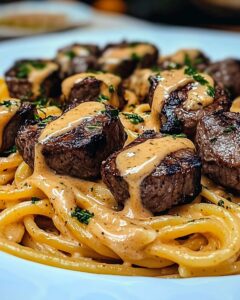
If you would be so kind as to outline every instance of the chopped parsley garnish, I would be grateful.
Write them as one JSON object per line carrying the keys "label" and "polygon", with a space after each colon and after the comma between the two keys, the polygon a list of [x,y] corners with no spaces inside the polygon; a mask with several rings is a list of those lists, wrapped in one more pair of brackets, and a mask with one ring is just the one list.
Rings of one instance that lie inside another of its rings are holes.
{"label": "chopped parsley garnish", "polygon": [[70,50],[68,52],[67,50],[64,54],[71,60],[76,57],[76,55],[74,51]]}
{"label": "chopped parsley garnish", "polygon": [[210,86],[209,84],[208,87],[207,93],[210,97],[214,97],[215,95],[215,91],[214,87]]}
{"label": "chopped parsley garnish", "polygon": [[188,54],[186,53],[185,52],[184,60],[184,64],[187,66],[192,66],[192,63],[190,58]]}
{"label": "chopped parsley garnish", "polygon": [[18,70],[16,74],[16,77],[20,79],[27,78],[27,77],[30,72],[30,70],[28,66],[26,65],[28,64],[22,64],[18,66]]}
{"label": "chopped parsley garnish", "polygon": [[110,93],[114,93],[115,91],[115,87],[112,85],[109,86],[109,91]]}
{"label": "chopped parsley garnish", "polygon": [[172,135],[174,139],[179,138],[187,138],[186,134],[182,133],[178,134],[174,134]]}
{"label": "chopped parsley garnish", "polygon": [[32,197],[31,199],[31,203],[34,204],[40,200],[40,198],[36,197]]}
{"label": "chopped parsley garnish", "polygon": [[138,114],[132,113],[123,113],[123,114],[126,118],[127,119],[132,123],[134,124],[138,124],[144,122],[144,119],[140,116]]}
{"label": "chopped parsley garnish", "polygon": [[231,125],[227,127],[223,130],[223,133],[230,133],[234,131],[236,131],[236,129],[237,129],[235,125]]}
{"label": "chopped parsley garnish", "polygon": [[137,53],[133,52],[131,55],[131,59],[137,62],[138,62],[142,59],[141,58]]}
{"label": "chopped parsley garnish", "polygon": [[192,77],[193,77],[194,80],[198,82],[202,85],[207,85],[207,93],[210,97],[214,97],[215,95],[215,91],[214,87],[210,86],[209,82],[201,75],[197,72],[196,68],[192,67],[191,65],[187,65],[187,67],[185,69],[184,73]]}
{"label": "chopped parsley garnish", "polygon": [[89,130],[93,130],[98,129],[102,127],[101,124],[101,122],[97,122],[94,124],[90,124],[85,127]]}
{"label": "chopped parsley garnish", "polygon": [[0,106],[4,106],[8,108],[9,107],[11,107],[12,103],[10,100],[5,100],[2,102],[0,102]]}
{"label": "chopped parsley garnish", "polygon": [[117,109],[110,109],[108,110],[102,110],[101,112],[102,114],[106,114],[110,116],[111,117],[117,117],[119,114],[119,110]]}
{"label": "chopped parsley garnish", "polygon": [[104,102],[109,100],[109,97],[102,94],[101,94],[97,97],[97,101],[100,102]]}
{"label": "chopped parsley garnish", "polygon": [[39,120],[41,119],[42,120],[38,123],[39,127],[42,128],[40,127],[45,127],[45,125],[52,121],[54,118],[54,116],[48,116],[47,118],[43,119],[42,119],[39,117],[38,121]]}
{"label": "chopped parsley garnish", "polygon": [[37,69],[41,70],[39,69],[44,69],[46,65],[46,63],[38,61],[34,61],[27,63],[30,64],[33,68]]}
{"label": "chopped parsley garnish", "polygon": [[32,103],[34,104],[38,107],[46,107],[49,100],[48,99],[48,98],[40,96],[41,97],[39,97]]}
{"label": "chopped parsley garnish", "polygon": [[224,203],[225,204],[223,200],[219,200],[217,204],[219,206],[224,207]]}
{"label": "chopped parsley garnish", "polygon": [[165,137],[169,136],[175,139],[178,138],[187,138],[186,134],[182,133],[178,134],[163,134],[163,137]]}
{"label": "chopped parsley garnish", "polygon": [[90,220],[94,215],[95,214],[88,211],[89,210],[84,210],[78,207],[76,207],[74,211],[71,214],[71,216],[75,218],[80,222],[84,224],[88,225]]}
{"label": "chopped parsley garnish", "polygon": [[40,120],[41,119],[38,114],[34,114],[34,120]]}
{"label": "chopped parsley garnish", "polygon": [[24,62],[17,65],[18,71],[17,69],[16,77],[21,79],[26,78],[29,74],[31,70],[29,67],[30,66],[31,66],[36,69],[41,70],[39,69],[44,69],[46,65],[46,63],[38,61],[31,61],[27,62]]}
{"label": "chopped parsley garnish", "polygon": [[17,149],[16,145],[13,146],[7,150],[1,153],[2,158],[3,157],[6,157],[10,155],[11,154],[16,153]]}

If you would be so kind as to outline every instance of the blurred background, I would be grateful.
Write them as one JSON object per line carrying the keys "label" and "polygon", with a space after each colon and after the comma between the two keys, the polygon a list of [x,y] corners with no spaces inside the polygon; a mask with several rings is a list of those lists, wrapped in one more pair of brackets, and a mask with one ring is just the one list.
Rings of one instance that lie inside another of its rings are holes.
{"label": "blurred background", "polygon": [[[108,29],[112,23],[114,16],[119,24],[114,26],[121,26],[126,20],[147,21],[154,24],[161,24],[220,29],[232,31],[240,31],[240,0],[84,0],[80,1],[74,0],[63,1],[57,0],[42,0],[30,2],[22,1],[0,0],[0,40],[29,35],[41,34],[49,32],[71,30],[78,28],[90,26],[103,26],[104,22]],[[110,24],[108,21],[108,16],[112,18]]]}

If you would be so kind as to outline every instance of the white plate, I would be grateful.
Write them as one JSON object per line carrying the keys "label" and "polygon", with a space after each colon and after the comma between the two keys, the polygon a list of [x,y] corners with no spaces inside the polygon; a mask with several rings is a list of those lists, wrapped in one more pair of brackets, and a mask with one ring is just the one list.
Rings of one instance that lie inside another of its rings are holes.
{"label": "white plate", "polygon": [[[239,299],[240,276],[182,279],[170,280],[166,279],[96,275],[59,269],[23,260],[4,253],[0,253],[0,300],[56,300],[147,300],[161,299],[166,300],[235,300]],[[96,43],[102,45],[108,42],[117,41],[123,38],[134,40],[145,40],[156,43],[164,53],[170,52],[182,47],[195,47],[204,50],[211,58],[220,59],[229,56],[234,56],[240,58],[240,36],[236,34],[222,33],[216,31],[190,30],[184,28],[166,27],[149,27],[148,29],[138,26],[137,31],[133,28],[129,30],[103,32],[90,30],[88,31],[49,35],[45,37],[38,37],[0,43],[0,75],[17,59],[33,57],[52,57],[58,48],[75,41]]]}
{"label": "white plate", "polygon": [[[17,14],[45,13],[52,14],[60,14],[65,15],[69,24],[68,28],[77,24],[84,26],[90,23],[92,15],[92,10],[87,6],[83,4],[68,3],[44,2],[46,1],[36,2],[30,2],[26,1],[24,2],[19,2],[8,4],[4,4],[0,5],[0,18]],[[15,28],[7,26],[0,26],[0,37],[16,37],[29,35],[33,35],[35,33],[31,29],[27,29]]]}

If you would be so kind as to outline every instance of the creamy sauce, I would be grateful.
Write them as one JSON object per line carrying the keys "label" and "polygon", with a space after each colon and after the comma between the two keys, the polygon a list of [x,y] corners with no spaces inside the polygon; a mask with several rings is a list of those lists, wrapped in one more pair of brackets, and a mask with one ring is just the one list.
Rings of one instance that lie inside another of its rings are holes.
{"label": "creamy sauce", "polygon": [[130,148],[123,151],[118,155],[116,159],[116,163],[117,167],[120,172],[121,176],[125,179],[128,184],[129,188],[130,197],[125,205],[124,214],[125,215],[132,218],[142,218],[147,217],[151,214],[143,208],[141,201],[140,185],[144,178],[151,174],[151,173],[160,163],[166,156],[173,152],[183,149],[188,148],[193,149],[195,148],[193,144],[190,140],[183,138],[175,138],[167,136],[161,138],[149,139]]}
{"label": "creamy sauce", "polygon": [[239,113],[240,111],[240,97],[238,97],[235,99],[234,100],[231,106],[230,111],[231,112]]}
{"label": "creamy sauce", "polygon": [[16,99],[11,99],[7,98],[6,100],[4,99],[1,100],[0,103],[4,103],[4,101],[11,102],[10,106],[8,107],[5,105],[0,105],[0,121],[1,119],[0,128],[0,148],[2,147],[3,141],[3,136],[4,130],[7,125],[14,115],[15,115],[19,108],[21,104],[20,100]]}
{"label": "creamy sauce", "polygon": [[57,64],[52,62],[48,62],[44,68],[40,69],[33,68],[30,64],[29,67],[31,70],[28,79],[32,84],[32,92],[35,97],[39,95],[40,93],[40,87],[43,81],[52,73],[57,70],[58,70],[58,66]]}
{"label": "creamy sauce", "polygon": [[[85,195],[81,195],[87,200],[83,202],[83,208],[88,209],[95,214],[88,225],[87,238],[86,244],[90,243],[94,238],[95,249],[100,254],[114,258],[120,257],[125,260],[132,260],[143,259],[146,255],[143,249],[157,237],[157,233],[148,226],[142,227],[136,222],[131,221],[124,217],[122,217],[116,212],[104,206],[96,204],[95,201],[88,200]],[[57,216],[62,220],[69,220],[65,225],[70,231],[74,228],[76,234],[76,226],[82,225],[70,215],[76,207],[76,198],[79,193],[77,190],[78,183],[80,180],[66,176],[57,175],[47,166],[42,153],[42,144],[36,144],[35,149],[34,174],[27,180],[32,184],[37,187],[47,195],[52,205]],[[84,233],[79,228],[79,235]],[[90,248],[94,246],[91,243]],[[79,240],[79,236],[75,237]],[[103,244],[99,244],[102,240]],[[113,252],[110,248],[114,250]]]}
{"label": "creamy sauce", "polygon": [[152,54],[154,53],[154,49],[151,45],[147,44],[141,44],[131,47],[132,46],[123,47],[112,47],[108,49],[104,52],[102,56],[99,60],[100,64],[104,64],[103,65],[104,70],[111,72],[114,70],[116,65],[123,60],[126,60],[131,59],[132,55],[135,54],[140,57],[142,57],[147,54]]}
{"label": "creamy sauce", "polygon": [[[62,92],[66,100],[67,99],[68,99],[70,93],[73,86],[88,77],[93,77],[102,82],[100,90],[100,94],[104,95],[105,96],[109,98],[108,102],[115,107],[119,107],[119,99],[117,94],[117,90],[119,85],[121,81],[121,78],[115,75],[111,74],[106,74],[100,73],[102,74],[88,73],[79,73],[81,74],[74,75],[69,77],[63,81],[62,86]],[[109,89],[110,85],[114,87],[114,91],[112,93]]]}
{"label": "creamy sauce", "polygon": [[158,72],[154,72],[150,69],[139,69],[134,72],[133,75],[131,75],[127,81],[127,85],[129,89],[133,91],[139,98],[139,100],[143,100],[147,95],[149,91],[150,85],[149,80],[148,80],[150,76],[155,74]]}
{"label": "creamy sauce", "polygon": [[[166,71],[161,72],[161,74],[159,78],[159,82],[154,92],[151,110],[151,114],[149,123],[149,127],[154,130],[159,131],[161,125],[159,116],[164,105],[166,99],[169,97],[170,93],[190,83],[194,83],[192,89],[188,93],[187,100],[183,103],[183,107],[187,110],[197,110],[210,104],[214,101],[214,98],[208,95],[208,85],[202,85],[199,83],[194,81],[192,77],[184,73],[184,67],[183,69]],[[205,78],[208,82],[210,86],[214,85],[213,79],[206,74],[199,74]]]}
{"label": "creamy sauce", "polygon": [[42,132],[38,140],[42,143],[46,142],[49,139],[53,137],[59,136],[65,133],[70,131],[74,128],[78,126],[80,124],[85,120],[95,115],[105,108],[104,104],[97,102],[85,102],[80,104],[74,108],[65,113],[60,117],[52,122],[48,123],[44,130]]}
{"label": "creamy sauce", "polygon": [[173,62],[181,65],[184,64],[186,56],[187,55],[191,61],[195,59],[199,56],[199,50],[195,49],[181,49],[179,50],[173,54],[172,55],[160,57],[160,63],[166,61],[171,61]]}

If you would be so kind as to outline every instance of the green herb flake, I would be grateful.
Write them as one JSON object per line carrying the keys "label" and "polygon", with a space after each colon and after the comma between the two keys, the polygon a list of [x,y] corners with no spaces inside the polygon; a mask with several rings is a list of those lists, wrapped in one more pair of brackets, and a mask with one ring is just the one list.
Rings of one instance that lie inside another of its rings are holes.
{"label": "green herb flake", "polygon": [[219,206],[224,207],[224,203],[225,204],[223,200],[219,200],[217,204]]}
{"label": "green herb flake", "polygon": [[100,102],[104,102],[109,100],[109,97],[102,94],[101,94],[97,97],[97,101]]}
{"label": "green herb flake", "polygon": [[235,125],[231,125],[227,127],[223,130],[223,133],[230,133],[234,131],[236,131],[236,129],[237,129]]}
{"label": "green herb flake", "polygon": [[4,106],[8,108],[9,107],[11,107],[12,103],[10,100],[4,100],[4,101],[0,103],[0,106]]}
{"label": "green herb flake", "polygon": [[139,62],[141,59],[141,57],[136,53],[134,51],[131,55],[131,59],[136,62]]}
{"label": "green herb flake", "polygon": [[214,87],[213,87],[209,85],[208,86],[207,93],[210,97],[214,97],[215,95],[215,91]]}
{"label": "green herb flake", "polygon": [[68,52],[67,50],[64,54],[71,60],[76,57],[76,55],[74,51],[70,50]]}
{"label": "green herb flake", "polygon": [[40,198],[36,197],[32,197],[31,199],[31,203],[34,204],[39,201],[40,201]]}
{"label": "green herb flake", "polygon": [[16,145],[13,146],[7,150],[1,153],[1,157],[7,157],[11,154],[16,153],[17,149]]}
{"label": "green herb flake", "polygon": [[38,61],[31,61],[29,64],[34,68],[40,70],[45,68],[46,67],[46,63]]}
{"label": "green herb flake", "polygon": [[112,85],[109,86],[109,91],[110,93],[114,93],[115,91],[115,87]]}
{"label": "green herb flake", "polygon": [[123,114],[126,118],[127,119],[133,124],[138,124],[144,122],[144,119],[140,116],[138,114],[132,113],[123,113]]}
{"label": "green herb flake", "polygon": [[25,64],[20,64],[18,67],[18,69],[16,75],[17,78],[22,79],[27,78],[30,72],[30,70],[27,64],[23,63]]}
{"label": "green herb flake", "polygon": [[77,219],[80,222],[84,224],[88,225],[90,220],[94,215],[95,214],[88,211],[89,210],[84,210],[78,207],[76,207],[74,211],[71,214],[72,217]]}

